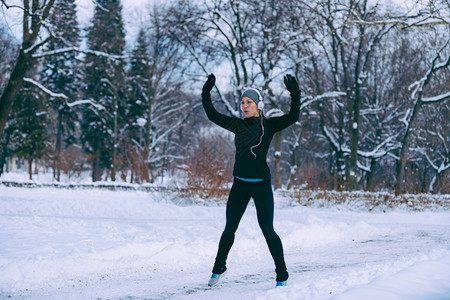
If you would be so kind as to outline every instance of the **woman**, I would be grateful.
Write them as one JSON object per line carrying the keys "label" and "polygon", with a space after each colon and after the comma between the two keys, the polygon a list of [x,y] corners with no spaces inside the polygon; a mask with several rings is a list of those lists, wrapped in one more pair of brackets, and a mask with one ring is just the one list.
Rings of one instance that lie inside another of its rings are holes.
{"label": "woman", "polygon": [[276,286],[283,286],[287,284],[288,274],[284,258],[282,242],[273,227],[274,202],[271,184],[271,177],[269,168],[266,162],[267,153],[274,134],[279,131],[295,123],[299,119],[300,99],[300,90],[295,77],[288,74],[284,78],[284,83],[291,95],[291,104],[289,113],[279,117],[267,118],[263,115],[263,99],[258,90],[251,88],[244,91],[241,96],[241,108],[244,114],[244,119],[224,115],[218,112],[212,104],[210,93],[215,84],[215,75],[210,73],[202,91],[202,103],[209,120],[235,134],[235,145],[236,149],[235,162],[233,170],[234,181],[228,199],[226,210],[226,223],[225,228],[221,236],[209,286],[215,285],[226,272],[226,259],[233,244],[236,231],[250,199],[253,198],[256,207],[258,222],[265,238],[276,267]]}

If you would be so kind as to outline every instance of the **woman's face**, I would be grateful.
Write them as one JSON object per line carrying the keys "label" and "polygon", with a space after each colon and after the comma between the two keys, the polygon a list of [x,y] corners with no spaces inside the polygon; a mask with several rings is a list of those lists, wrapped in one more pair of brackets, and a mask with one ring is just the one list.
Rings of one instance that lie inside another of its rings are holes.
{"label": "woman's face", "polygon": [[258,117],[259,115],[259,111],[257,105],[251,98],[247,97],[243,97],[241,101],[241,108],[244,113],[245,118],[254,117]]}

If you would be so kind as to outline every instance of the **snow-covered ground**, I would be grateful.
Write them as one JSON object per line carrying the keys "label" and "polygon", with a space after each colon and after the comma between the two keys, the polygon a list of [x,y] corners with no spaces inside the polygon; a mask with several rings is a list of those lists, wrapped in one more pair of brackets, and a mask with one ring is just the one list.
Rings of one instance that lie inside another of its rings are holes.
{"label": "snow-covered ground", "polygon": [[184,202],[168,192],[149,193],[136,191],[77,190],[42,188],[13,188],[0,185],[0,299],[258,299],[450,299],[450,211],[411,212],[405,209],[371,213],[343,207],[327,208],[309,208],[292,205],[290,200],[276,194],[275,227],[283,242],[290,276],[287,287],[274,288],[274,267],[268,250],[257,223],[254,205],[249,206],[239,228],[228,262],[229,273],[218,286],[209,289],[207,285],[219,238],[224,225],[224,205],[179,205]]}

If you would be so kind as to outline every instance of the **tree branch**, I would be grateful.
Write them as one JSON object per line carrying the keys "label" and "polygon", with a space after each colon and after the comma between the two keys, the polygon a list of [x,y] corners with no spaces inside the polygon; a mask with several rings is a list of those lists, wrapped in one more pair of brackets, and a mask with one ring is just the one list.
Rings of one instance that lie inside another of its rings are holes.
{"label": "tree branch", "polygon": [[99,110],[105,110],[104,106],[101,105],[97,103],[93,100],[91,99],[87,99],[75,101],[71,103],[68,102],[69,98],[68,96],[62,93],[56,93],[50,90],[38,82],[30,78],[24,78],[24,82],[27,82],[35,86],[48,95],[54,98],[63,100],[68,107],[72,107],[83,104],[89,104]]}
{"label": "tree branch", "polygon": [[128,56],[126,55],[116,55],[110,54],[100,51],[88,50],[84,50],[78,47],[76,47],[70,46],[72,47],[68,47],[55,50],[32,55],[33,58],[40,58],[54,55],[61,54],[74,51],[80,53],[105,57],[110,59],[113,60],[122,60],[128,58]]}
{"label": "tree branch", "polygon": [[68,98],[69,97],[62,93],[56,93],[51,91],[41,84],[34,80],[30,78],[25,77],[23,80],[25,81],[23,82],[27,82],[37,87],[45,93],[52,97],[59,99],[61,99],[67,102]]}
{"label": "tree branch", "polygon": [[349,22],[349,24],[356,25],[372,26],[385,25],[402,25],[406,28],[413,27],[423,27],[427,26],[446,25],[450,25],[450,20],[448,20],[441,18],[435,17],[430,20],[427,18],[423,20],[411,23],[409,23],[400,19],[389,19],[377,21],[370,22],[361,20],[353,21]]}
{"label": "tree branch", "polygon": [[425,104],[437,103],[438,102],[444,101],[450,99],[450,91],[443,94],[436,96],[432,97],[422,98],[422,102]]}

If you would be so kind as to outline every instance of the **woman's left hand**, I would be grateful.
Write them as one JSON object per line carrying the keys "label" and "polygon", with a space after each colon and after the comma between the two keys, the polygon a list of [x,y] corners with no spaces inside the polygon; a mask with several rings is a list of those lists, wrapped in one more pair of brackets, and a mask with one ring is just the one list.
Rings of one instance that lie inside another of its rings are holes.
{"label": "woman's left hand", "polygon": [[288,74],[284,76],[284,83],[287,89],[291,94],[295,94],[300,92],[298,83],[295,77],[290,74]]}

